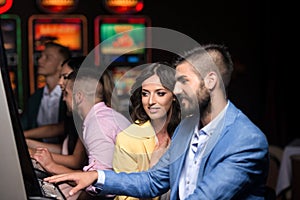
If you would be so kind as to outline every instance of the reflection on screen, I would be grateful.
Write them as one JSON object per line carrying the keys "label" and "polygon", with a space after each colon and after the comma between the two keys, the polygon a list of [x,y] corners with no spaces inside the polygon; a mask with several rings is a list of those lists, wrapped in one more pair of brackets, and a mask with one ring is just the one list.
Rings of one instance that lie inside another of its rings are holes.
{"label": "reflection on screen", "polygon": [[3,36],[4,44],[4,48],[8,51],[12,49],[14,50],[16,47],[16,24],[15,20],[11,19],[2,19],[1,22],[1,28]]}

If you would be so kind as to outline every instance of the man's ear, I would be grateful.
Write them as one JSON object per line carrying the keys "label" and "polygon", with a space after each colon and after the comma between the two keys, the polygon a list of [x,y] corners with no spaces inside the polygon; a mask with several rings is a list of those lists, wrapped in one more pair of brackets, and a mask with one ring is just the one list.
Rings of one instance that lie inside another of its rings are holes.
{"label": "man's ear", "polygon": [[84,96],[83,92],[79,90],[79,92],[78,90],[74,96],[74,101],[76,102],[73,102],[77,105],[79,105],[83,100]]}
{"label": "man's ear", "polygon": [[206,88],[209,88],[207,89],[211,90],[216,86],[217,82],[217,75],[216,73],[212,71],[213,72],[209,72],[205,77],[204,80]]}

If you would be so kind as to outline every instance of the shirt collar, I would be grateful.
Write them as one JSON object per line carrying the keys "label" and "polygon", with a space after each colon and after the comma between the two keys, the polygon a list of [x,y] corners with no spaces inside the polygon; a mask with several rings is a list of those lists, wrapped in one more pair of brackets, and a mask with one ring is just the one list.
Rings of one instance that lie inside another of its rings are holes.
{"label": "shirt collar", "polygon": [[142,124],[137,124],[138,120],[133,124],[123,131],[125,132],[125,133],[134,137],[143,138],[147,138],[151,137],[156,136],[155,132],[151,124],[150,120],[149,120]]}
{"label": "shirt collar", "polygon": [[43,94],[46,95],[51,95],[60,96],[62,93],[61,89],[59,85],[55,85],[57,86],[49,93],[49,89],[47,85],[44,86]]}
{"label": "shirt collar", "polygon": [[[225,107],[214,119],[201,129],[203,131],[209,136],[211,136],[216,130],[220,130],[222,128],[225,114],[227,109],[228,109],[229,103],[228,101],[227,104]],[[198,127],[199,126],[195,127],[195,133],[198,133],[198,135],[200,131],[198,131]]]}

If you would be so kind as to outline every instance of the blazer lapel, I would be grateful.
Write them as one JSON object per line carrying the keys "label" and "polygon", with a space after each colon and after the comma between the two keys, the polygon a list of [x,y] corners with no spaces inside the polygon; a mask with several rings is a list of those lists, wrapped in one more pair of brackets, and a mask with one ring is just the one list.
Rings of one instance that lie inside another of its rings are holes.
{"label": "blazer lapel", "polygon": [[155,146],[155,135],[151,135],[153,136],[150,136],[146,138],[144,137],[143,143],[146,151],[147,152],[147,156],[149,161],[151,160],[151,156],[154,150]]}
{"label": "blazer lapel", "polygon": [[178,195],[178,191],[179,181],[182,169],[184,165],[185,159],[188,152],[190,141],[193,135],[195,127],[199,122],[198,118],[194,117],[190,117],[183,120],[181,124],[180,124],[175,132],[171,143],[170,152],[170,180],[172,196],[174,195],[176,196]]}
{"label": "blazer lapel", "polygon": [[218,130],[214,130],[213,134],[211,135],[209,139],[206,147],[204,151],[200,166],[199,170],[198,179],[202,179],[202,178],[204,174],[204,169],[206,165],[208,157],[211,157],[208,155],[210,155],[214,147],[222,136],[227,133],[228,128],[233,122],[237,115],[237,111],[231,102],[229,100],[229,105],[224,117],[224,119],[219,122],[223,124],[219,126],[222,127]]}

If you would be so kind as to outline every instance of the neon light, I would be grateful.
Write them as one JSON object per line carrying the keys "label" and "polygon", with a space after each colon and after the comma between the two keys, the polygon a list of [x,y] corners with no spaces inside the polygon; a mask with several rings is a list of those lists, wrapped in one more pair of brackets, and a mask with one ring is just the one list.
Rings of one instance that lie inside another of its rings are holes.
{"label": "neon light", "polygon": [[143,0],[105,0],[103,2],[106,8],[111,12],[119,14],[124,14],[135,13],[141,11],[143,8],[144,7]]}
{"label": "neon light", "polygon": [[133,7],[139,2],[136,0],[107,0],[107,5],[110,6],[117,6],[126,7],[124,6],[129,7]]}
{"label": "neon light", "polygon": [[75,2],[72,0],[42,0],[41,3],[44,6],[74,6]]}
{"label": "neon light", "polygon": [[10,9],[13,3],[13,0],[6,0],[5,4],[4,5],[0,7],[0,14],[4,13],[5,12]]}
{"label": "neon light", "polygon": [[48,13],[66,13],[72,11],[76,8],[78,4],[78,0],[37,0],[37,4],[41,10],[42,10]]}
{"label": "neon light", "polygon": [[144,4],[141,2],[137,3],[137,4],[135,8],[137,12],[140,12],[143,8]]}

